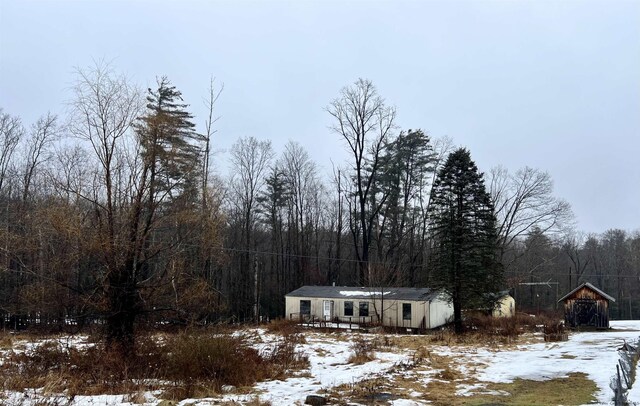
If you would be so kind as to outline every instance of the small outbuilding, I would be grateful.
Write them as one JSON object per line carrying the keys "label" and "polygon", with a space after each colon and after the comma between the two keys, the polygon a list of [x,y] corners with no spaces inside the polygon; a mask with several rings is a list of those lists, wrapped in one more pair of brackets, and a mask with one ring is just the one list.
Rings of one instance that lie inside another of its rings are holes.
{"label": "small outbuilding", "polygon": [[574,327],[593,327],[601,329],[609,328],[609,302],[615,302],[615,299],[590,283],[587,282],[582,284],[558,300],[558,302],[564,302],[565,316],[565,322],[567,326]]}
{"label": "small outbuilding", "polygon": [[390,288],[345,287],[335,286],[304,286],[285,295],[286,309],[286,317],[293,320],[367,324],[381,323],[385,326],[418,329],[431,329],[445,324],[451,321],[453,317],[453,307],[448,298],[444,293],[425,288],[408,288],[404,287]]}
{"label": "small outbuilding", "polygon": [[493,317],[513,317],[515,314],[515,299],[510,295],[509,291],[503,291],[496,294],[495,298],[496,298],[494,306],[491,313]]}

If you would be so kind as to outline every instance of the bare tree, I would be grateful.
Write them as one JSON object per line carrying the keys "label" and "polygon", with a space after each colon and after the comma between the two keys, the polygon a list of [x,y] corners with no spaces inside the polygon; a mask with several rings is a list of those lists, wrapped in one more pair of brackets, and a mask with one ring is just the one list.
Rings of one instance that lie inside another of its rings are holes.
{"label": "bare tree", "polygon": [[19,117],[8,114],[3,112],[2,108],[0,108],[0,191],[2,191],[6,183],[12,161],[12,158],[17,146],[24,134],[24,128]]}
{"label": "bare tree", "polygon": [[291,141],[286,144],[281,160],[281,166],[284,172],[288,190],[289,212],[291,219],[290,229],[294,245],[293,249],[296,255],[295,280],[297,285],[308,282],[308,258],[312,244],[311,233],[317,212],[314,202],[319,186],[316,166],[309,156],[308,152],[297,142]]}
{"label": "bare tree", "polygon": [[203,155],[202,191],[202,195],[203,209],[206,210],[207,206],[207,191],[209,179],[211,150],[211,141],[213,136],[217,131],[213,126],[218,121],[219,117],[214,116],[214,108],[224,88],[224,84],[221,84],[219,88],[216,89],[215,84],[215,79],[213,76],[210,81],[209,93],[205,101],[205,104],[207,108],[207,118],[205,122],[205,127]]}
{"label": "bare tree", "polygon": [[[564,238],[562,244],[562,248],[571,262],[571,266],[569,270],[569,288],[571,289],[579,284],[585,273],[592,259],[584,250],[584,247],[586,236],[582,233],[571,230]],[[575,273],[575,281],[572,280]]]}
{"label": "bare tree", "polygon": [[[340,279],[343,261],[342,242],[342,237],[345,232],[345,225],[344,194],[343,185],[345,181],[344,169],[333,166],[333,176],[332,181],[335,186],[336,192],[333,203],[329,206],[334,208],[329,215],[335,222],[330,228],[335,237],[335,258],[330,267],[330,271],[327,278],[327,282],[335,283]],[[332,256],[332,248],[330,245],[329,250],[329,256]]]}
{"label": "bare tree", "polygon": [[[501,249],[501,258],[504,259],[505,252],[511,247],[515,240],[527,234],[536,227],[542,233],[558,232],[570,224],[573,215],[569,204],[565,201],[553,196],[553,181],[548,173],[540,170],[526,167],[519,170],[514,174],[510,174],[504,167],[496,167],[491,170],[489,177],[489,187],[498,223],[498,244]],[[504,263],[506,268],[510,263]]]}
{"label": "bare tree", "polygon": [[26,143],[26,148],[24,152],[22,178],[22,199],[24,203],[28,198],[33,181],[38,169],[48,157],[49,149],[58,136],[60,131],[57,116],[49,113],[41,117],[32,125],[30,133]]}
{"label": "bare tree", "polygon": [[230,187],[232,195],[232,200],[237,210],[241,213],[242,221],[243,252],[240,268],[243,272],[253,267],[254,271],[253,278],[243,278],[244,285],[253,280],[253,286],[239,286],[239,289],[244,290],[245,295],[249,291],[254,293],[252,300],[254,317],[258,318],[259,308],[258,283],[259,279],[257,262],[251,263],[251,252],[254,248],[253,230],[257,219],[257,199],[265,184],[265,177],[274,154],[271,145],[270,141],[259,141],[253,137],[239,139],[231,148],[231,160],[233,177],[230,182]]}
{"label": "bare tree", "polygon": [[373,231],[375,219],[385,200],[385,195],[378,199],[373,198],[372,193],[379,174],[380,158],[386,145],[393,135],[396,113],[395,108],[387,106],[383,98],[379,96],[375,87],[371,81],[359,78],[352,86],[344,87],[341,91],[339,97],[332,101],[326,110],[333,118],[334,122],[329,128],[344,139],[352,156],[352,175],[355,186],[356,204],[353,213],[357,218],[357,227],[352,227],[352,233],[356,247],[356,253],[359,264],[359,282],[363,284],[368,283],[369,264],[369,252],[373,237]]}
{"label": "bare tree", "polygon": [[98,165],[94,175],[94,189],[90,194],[82,190],[72,190],[76,195],[89,202],[99,214],[96,233],[102,247],[102,260],[105,271],[103,289],[107,304],[107,343],[116,345],[126,354],[134,349],[134,323],[139,310],[139,271],[144,261],[142,251],[145,247],[145,241],[149,236],[152,213],[144,204],[147,200],[148,182],[145,169],[140,169],[140,161],[135,157],[126,156],[132,147],[138,153],[139,147],[132,133],[133,122],[141,112],[142,100],[139,90],[131,85],[124,76],[115,75],[107,66],[99,64],[90,69],[76,69],[77,81],[73,88],[74,98],[71,102],[71,117],[69,128],[74,136],[87,142],[93,152]]}

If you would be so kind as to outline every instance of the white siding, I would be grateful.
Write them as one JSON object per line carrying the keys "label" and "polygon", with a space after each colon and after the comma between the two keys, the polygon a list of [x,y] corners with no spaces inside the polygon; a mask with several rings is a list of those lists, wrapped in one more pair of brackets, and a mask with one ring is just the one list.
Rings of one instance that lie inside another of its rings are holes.
{"label": "white siding", "polygon": [[[355,323],[362,321],[359,311],[359,302],[369,302],[369,316],[363,320],[367,322],[376,322],[376,309],[383,317],[384,326],[415,328],[421,328],[424,319],[426,328],[434,328],[445,324],[450,321],[453,314],[453,307],[445,300],[440,298],[430,302],[426,301],[397,300],[385,299],[383,302],[379,300],[347,298],[342,299],[332,298],[291,297],[287,296],[285,300],[285,318],[299,318],[300,300],[309,300],[311,304],[311,316],[318,320],[323,318],[323,300],[332,300],[334,304],[334,316],[345,322],[349,322],[349,316],[344,316],[344,303],[348,301],[353,302],[353,315],[350,320]],[[411,320],[403,320],[403,303],[411,303]]]}
{"label": "white siding", "polygon": [[429,311],[429,323],[428,328],[435,328],[446,324],[452,320],[453,316],[453,305],[444,298],[442,297],[438,297],[430,302]]}
{"label": "white siding", "polygon": [[509,295],[505,295],[496,303],[495,307],[492,312],[493,317],[511,317],[515,315],[515,301],[513,297]]}

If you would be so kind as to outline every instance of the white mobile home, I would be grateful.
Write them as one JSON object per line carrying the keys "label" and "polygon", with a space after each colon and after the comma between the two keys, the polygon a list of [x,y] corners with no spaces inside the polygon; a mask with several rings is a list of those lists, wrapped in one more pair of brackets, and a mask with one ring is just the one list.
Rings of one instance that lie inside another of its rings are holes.
{"label": "white mobile home", "polygon": [[351,323],[381,323],[385,326],[419,329],[431,329],[448,323],[453,318],[453,308],[446,295],[427,288],[376,288],[354,287],[324,286],[304,286],[285,295],[286,309],[286,318],[304,321],[329,321]]}

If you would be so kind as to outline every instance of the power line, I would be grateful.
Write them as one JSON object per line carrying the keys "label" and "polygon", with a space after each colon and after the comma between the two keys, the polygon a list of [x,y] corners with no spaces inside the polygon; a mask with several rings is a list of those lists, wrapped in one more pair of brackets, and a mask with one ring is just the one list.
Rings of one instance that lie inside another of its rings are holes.
{"label": "power line", "polygon": [[[317,260],[330,261],[335,261],[351,263],[361,263],[365,261],[355,259],[331,257],[327,256],[306,255],[300,254],[258,250],[238,248],[234,248],[222,246],[214,246],[215,249],[223,251],[241,253],[246,253],[258,255],[275,256],[289,258],[296,258]],[[625,278],[637,278],[640,282],[640,268],[637,274],[617,274],[607,273],[591,274],[587,276],[595,278],[600,277]],[[579,276],[575,273],[559,272],[544,273],[544,277],[553,276]],[[530,272],[520,272],[512,270],[503,272],[506,275],[531,276]],[[374,261],[368,260],[367,264],[385,266],[389,264],[381,261]],[[428,264],[419,263],[410,265],[415,268],[429,268]],[[179,244],[182,246],[196,248],[201,246],[194,244]],[[533,275],[537,277],[543,277],[543,275]]]}

